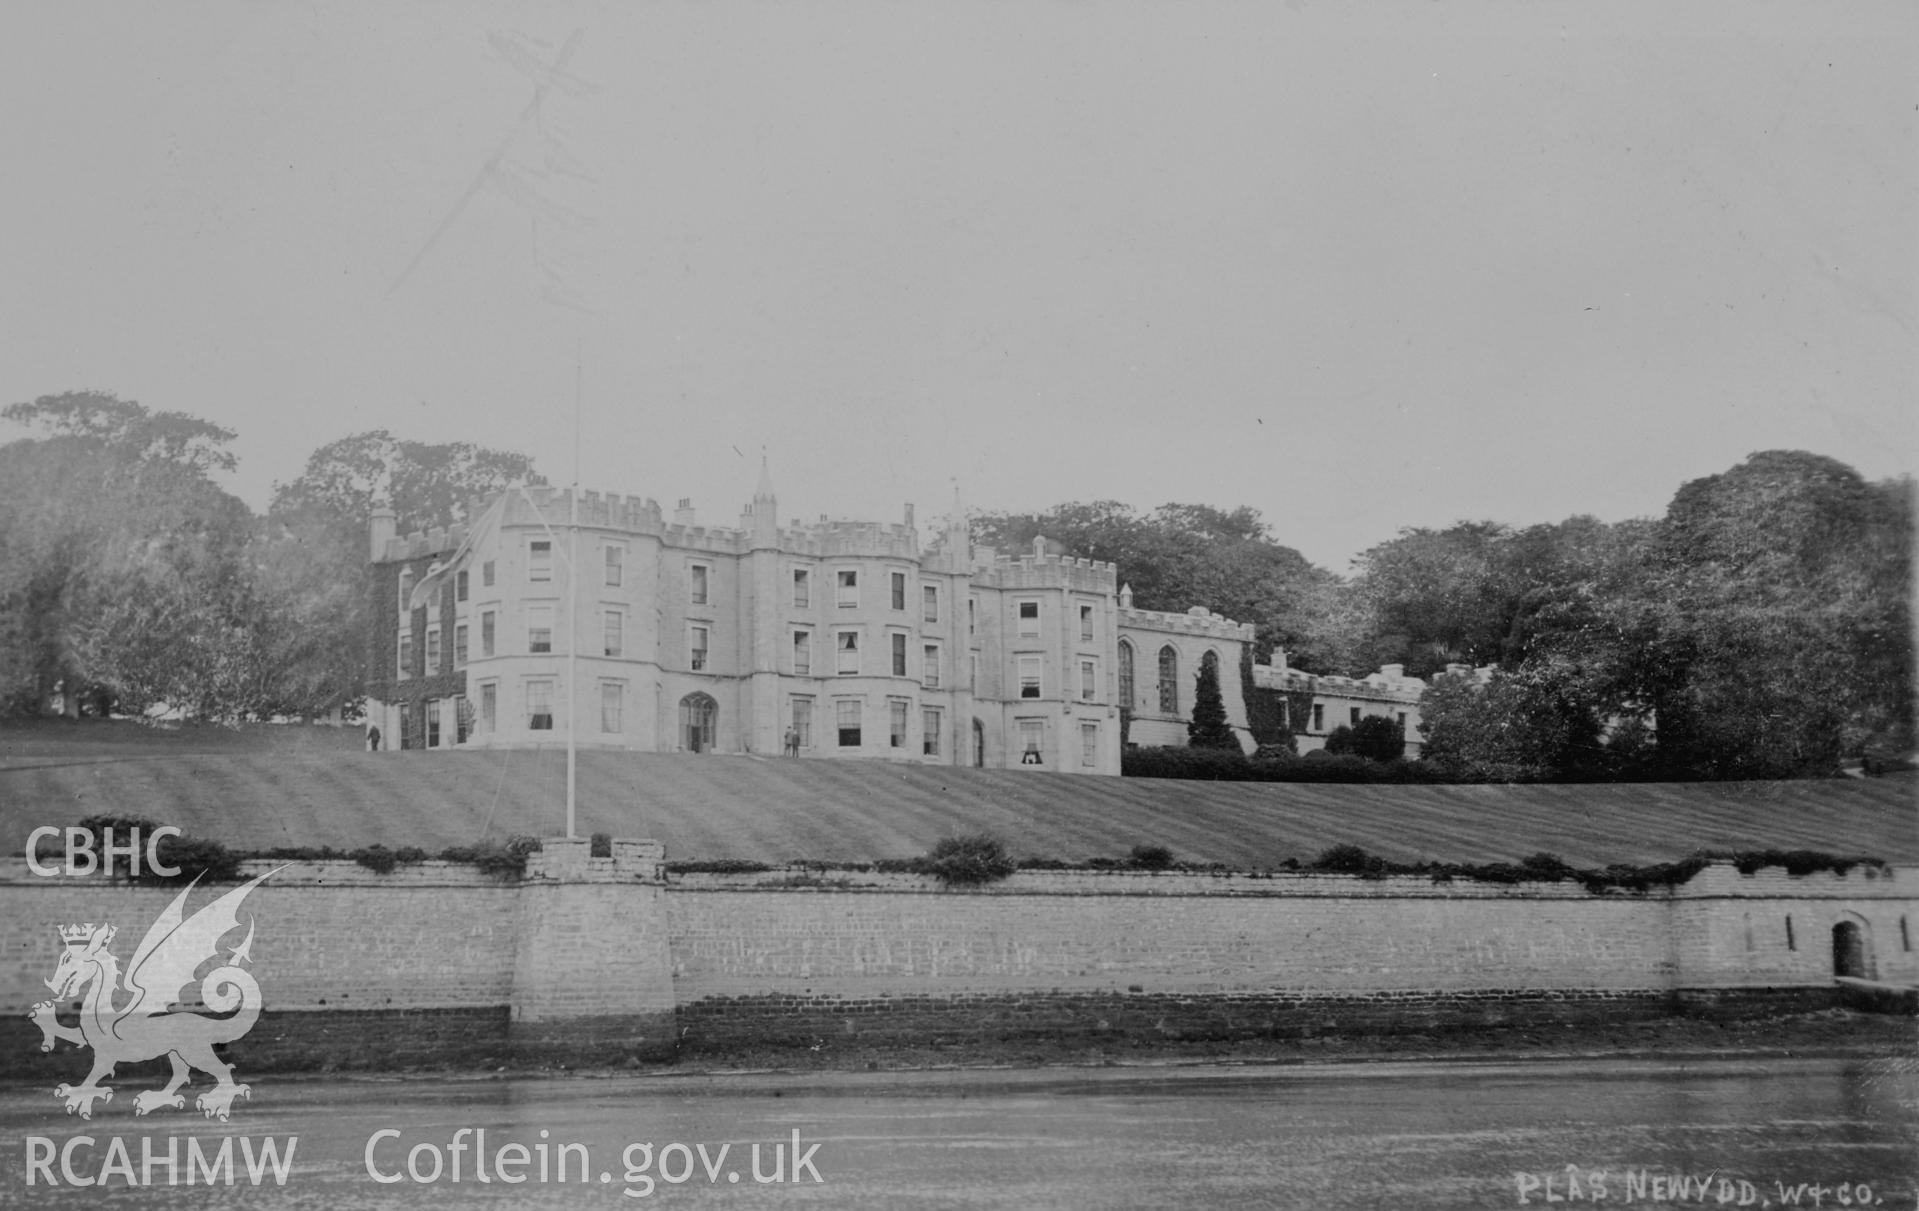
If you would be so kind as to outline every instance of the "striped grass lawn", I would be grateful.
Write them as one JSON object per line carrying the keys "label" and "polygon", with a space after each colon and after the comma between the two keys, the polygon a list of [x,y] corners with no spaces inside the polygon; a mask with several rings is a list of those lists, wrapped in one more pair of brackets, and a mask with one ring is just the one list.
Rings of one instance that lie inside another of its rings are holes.
{"label": "striped grass lawn", "polygon": [[[996,833],[1019,855],[1069,859],[1123,856],[1137,844],[1167,845],[1182,860],[1264,869],[1344,842],[1396,860],[1495,861],[1548,851],[1580,866],[1667,861],[1704,849],[1802,848],[1909,863],[1919,861],[1919,805],[1911,778],[1782,783],[1391,787],[1181,782],[828,760],[582,751],[578,769],[578,830],[663,840],[670,859],[865,861],[922,854],[941,837],[976,831]],[[19,853],[31,828],[103,813],[144,815],[238,847],[414,845],[433,850],[501,834],[560,835],[565,824],[563,750],[365,753],[357,729],[295,728],[161,732],[129,725],[85,723],[0,729],[0,852]]]}

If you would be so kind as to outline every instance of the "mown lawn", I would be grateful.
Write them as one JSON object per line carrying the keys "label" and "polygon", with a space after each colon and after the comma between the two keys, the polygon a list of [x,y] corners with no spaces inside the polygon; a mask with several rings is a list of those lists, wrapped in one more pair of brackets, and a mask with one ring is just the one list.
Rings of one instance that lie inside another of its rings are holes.
{"label": "mown lawn", "polygon": [[[585,751],[579,758],[579,831],[663,840],[670,858],[863,861],[920,854],[943,836],[983,830],[997,834],[1019,855],[1072,859],[1122,856],[1137,844],[1166,845],[1181,859],[1262,869],[1348,843],[1396,860],[1494,861],[1549,851],[1581,867],[1674,860],[1701,849],[1803,848],[1903,862],[1919,861],[1919,813],[1910,779],[1778,783],[1427,787],[1201,783],[821,760]],[[357,728],[153,729],[86,721],[0,728],[0,852],[18,853],[33,826],[67,824],[94,813],[142,814],[239,847],[417,845],[432,850],[504,833],[560,834],[564,823],[564,754],[561,750],[366,754]]]}

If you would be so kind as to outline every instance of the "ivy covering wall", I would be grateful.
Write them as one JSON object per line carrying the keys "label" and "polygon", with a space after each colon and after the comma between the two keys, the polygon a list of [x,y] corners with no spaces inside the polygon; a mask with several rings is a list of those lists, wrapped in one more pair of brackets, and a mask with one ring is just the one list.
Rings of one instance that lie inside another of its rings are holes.
{"label": "ivy covering wall", "polygon": [[[426,732],[426,702],[468,694],[466,670],[454,668],[455,603],[452,579],[442,586],[436,603],[407,613],[404,620],[412,635],[409,677],[398,677],[397,658],[402,613],[398,605],[399,583],[403,570],[411,570],[416,585],[434,560],[451,552],[432,552],[413,560],[373,564],[368,580],[370,629],[368,651],[366,692],[369,698],[400,706],[406,715],[405,732],[415,744],[423,743]],[[426,666],[426,637],[429,613],[436,609],[442,640],[436,669],[429,671]],[[400,748],[402,736],[385,737],[386,747]],[[449,732],[457,723],[448,717],[441,724]]]}

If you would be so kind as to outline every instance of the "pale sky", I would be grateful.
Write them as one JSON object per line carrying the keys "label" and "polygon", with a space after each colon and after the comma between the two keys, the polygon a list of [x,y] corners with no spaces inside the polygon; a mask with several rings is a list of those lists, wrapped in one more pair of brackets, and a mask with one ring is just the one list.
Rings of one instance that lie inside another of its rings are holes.
{"label": "pale sky", "polygon": [[787,518],[936,516],[951,505],[1024,510],[1075,499],[1258,507],[1281,540],[1334,570],[1405,525],[1657,515],[1680,483],[1777,446],[1824,452],[1875,478],[1918,470],[1917,6],[1906,0],[1672,3],[892,3],[387,3],[15,5],[0,43],[0,403],[91,387],[237,428],[235,491],[257,510],[320,444],[365,428],[521,450],[557,483],[573,479],[575,363],[581,368],[584,486],[696,502],[705,520],[731,524],[766,455]]}

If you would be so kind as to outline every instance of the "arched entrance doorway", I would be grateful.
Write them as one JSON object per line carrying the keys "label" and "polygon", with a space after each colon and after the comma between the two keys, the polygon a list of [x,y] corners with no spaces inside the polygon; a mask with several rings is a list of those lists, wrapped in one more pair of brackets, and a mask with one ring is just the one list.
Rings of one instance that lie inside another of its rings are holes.
{"label": "arched entrance doorway", "polygon": [[1833,926],[1832,937],[1833,963],[1835,976],[1874,979],[1867,937],[1861,923],[1851,920],[1844,920]]}
{"label": "arched entrance doorway", "polygon": [[976,718],[972,722],[973,752],[973,764],[975,768],[984,768],[986,761],[985,731],[982,721]]}
{"label": "arched entrance doorway", "polygon": [[680,748],[688,752],[701,752],[710,750],[714,744],[717,715],[717,702],[705,693],[692,693],[683,698],[680,704]]}

